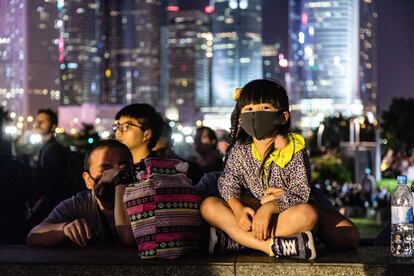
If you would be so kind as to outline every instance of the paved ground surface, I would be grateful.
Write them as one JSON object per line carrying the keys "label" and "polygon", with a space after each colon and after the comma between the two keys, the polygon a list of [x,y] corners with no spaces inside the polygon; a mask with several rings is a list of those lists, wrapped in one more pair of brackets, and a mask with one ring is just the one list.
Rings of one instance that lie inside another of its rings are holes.
{"label": "paved ground surface", "polygon": [[29,274],[58,275],[78,274],[109,275],[124,275],[128,274],[141,275],[246,275],[344,275],[348,276],[359,275],[414,275],[414,258],[395,258],[390,256],[389,247],[381,247],[363,246],[356,250],[341,252],[330,251],[325,248],[318,249],[318,258],[311,262],[307,261],[285,260],[272,258],[259,253],[247,252],[225,256],[210,256],[199,253],[185,256],[173,261],[143,261],[139,259],[135,248],[103,246],[90,246],[83,248],[66,247],[62,248],[42,248],[19,245],[0,246],[0,275],[24,275]]}

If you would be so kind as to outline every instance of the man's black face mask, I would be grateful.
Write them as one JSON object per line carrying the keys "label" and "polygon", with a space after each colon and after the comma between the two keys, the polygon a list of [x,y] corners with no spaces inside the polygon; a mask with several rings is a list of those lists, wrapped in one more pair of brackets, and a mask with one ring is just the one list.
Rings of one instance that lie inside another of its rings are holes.
{"label": "man's black face mask", "polygon": [[116,203],[115,202],[115,187],[113,184],[109,184],[101,185],[98,187],[96,187],[96,186],[99,181],[99,179],[95,179],[91,177],[94,181],[94,187],[93,187],[95,195],[98,199],[105,203],[112,204]]}
{"label": "man's black face mask", "polygon": [[262,111],[241,113],[240,118],[241,119],[240,126],[248,135],[255,138],[259,140],[266,138],[273,137],[277,134],[279,134],[279,132],[281,125],[283,111],[282,110],[278,111]]}
{"label": "man's black face mask", "polygon": [[110,204],[114,204],[115,202],[115,187],[118,185],[126,185],[132,183],[133,183],[134,179],[133,175],[124,170],[122,170],[113,178],[112,183],[106,183],[97,187],[96,186],[99,181],[99,179],[92,178],[92,176],[89,176],[93,179],[94,183],[94,192],[97,198],[101,200],[102,202]]}

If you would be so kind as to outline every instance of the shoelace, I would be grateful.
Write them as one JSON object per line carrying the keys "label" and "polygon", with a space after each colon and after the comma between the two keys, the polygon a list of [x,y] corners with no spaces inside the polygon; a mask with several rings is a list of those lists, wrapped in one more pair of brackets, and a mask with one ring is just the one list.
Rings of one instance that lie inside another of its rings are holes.
{"label": "shoelace", "polygon": [[296,250],[296,241],[293,239],[282,239],[281,242],[283,249],[283,255],[286,256],[297,255],[298,253]]}

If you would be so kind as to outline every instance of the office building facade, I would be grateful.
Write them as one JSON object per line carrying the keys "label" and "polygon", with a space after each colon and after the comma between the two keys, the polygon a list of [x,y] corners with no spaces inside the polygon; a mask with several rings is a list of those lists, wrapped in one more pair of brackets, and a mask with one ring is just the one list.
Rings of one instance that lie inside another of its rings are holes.
{"label": "office building facade", "polygon": [[289,90],[291,99],[293,115],[298,127],[305,129],[316,128],[325,116],[331,116],[338,112],[346,116],[358,115],[362,113],[362,107],[359,89],[359,0],[335,0],[331,1],[313,0],[308,1],[300,0],[290,0],[289,5],[289,24],[290,52],[289,56],[290,70]]}
{"label": "office building facade", "polygon": [[212,0],[211,5],[214,10],[212,17],[213,48],[212,67],[212,107],[224,107],[235,106],[231,98],[231,94],[234,88],[243,86],[249,81],[258,78],[262,78],[262,59],[261,55],[262,45],[262,5],[261,0]]}

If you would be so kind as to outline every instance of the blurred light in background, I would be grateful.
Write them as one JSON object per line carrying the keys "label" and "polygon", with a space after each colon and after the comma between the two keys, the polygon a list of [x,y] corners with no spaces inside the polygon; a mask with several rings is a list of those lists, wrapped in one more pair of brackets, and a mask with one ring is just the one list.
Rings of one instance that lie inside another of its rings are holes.
{"label": "blurred light in background", "polygon": [[41,137],[41,135],[39,134],[33,133],[35,134],[31,134],[29,137],[29,142],[32,144],[40,144],[42,140]]}

